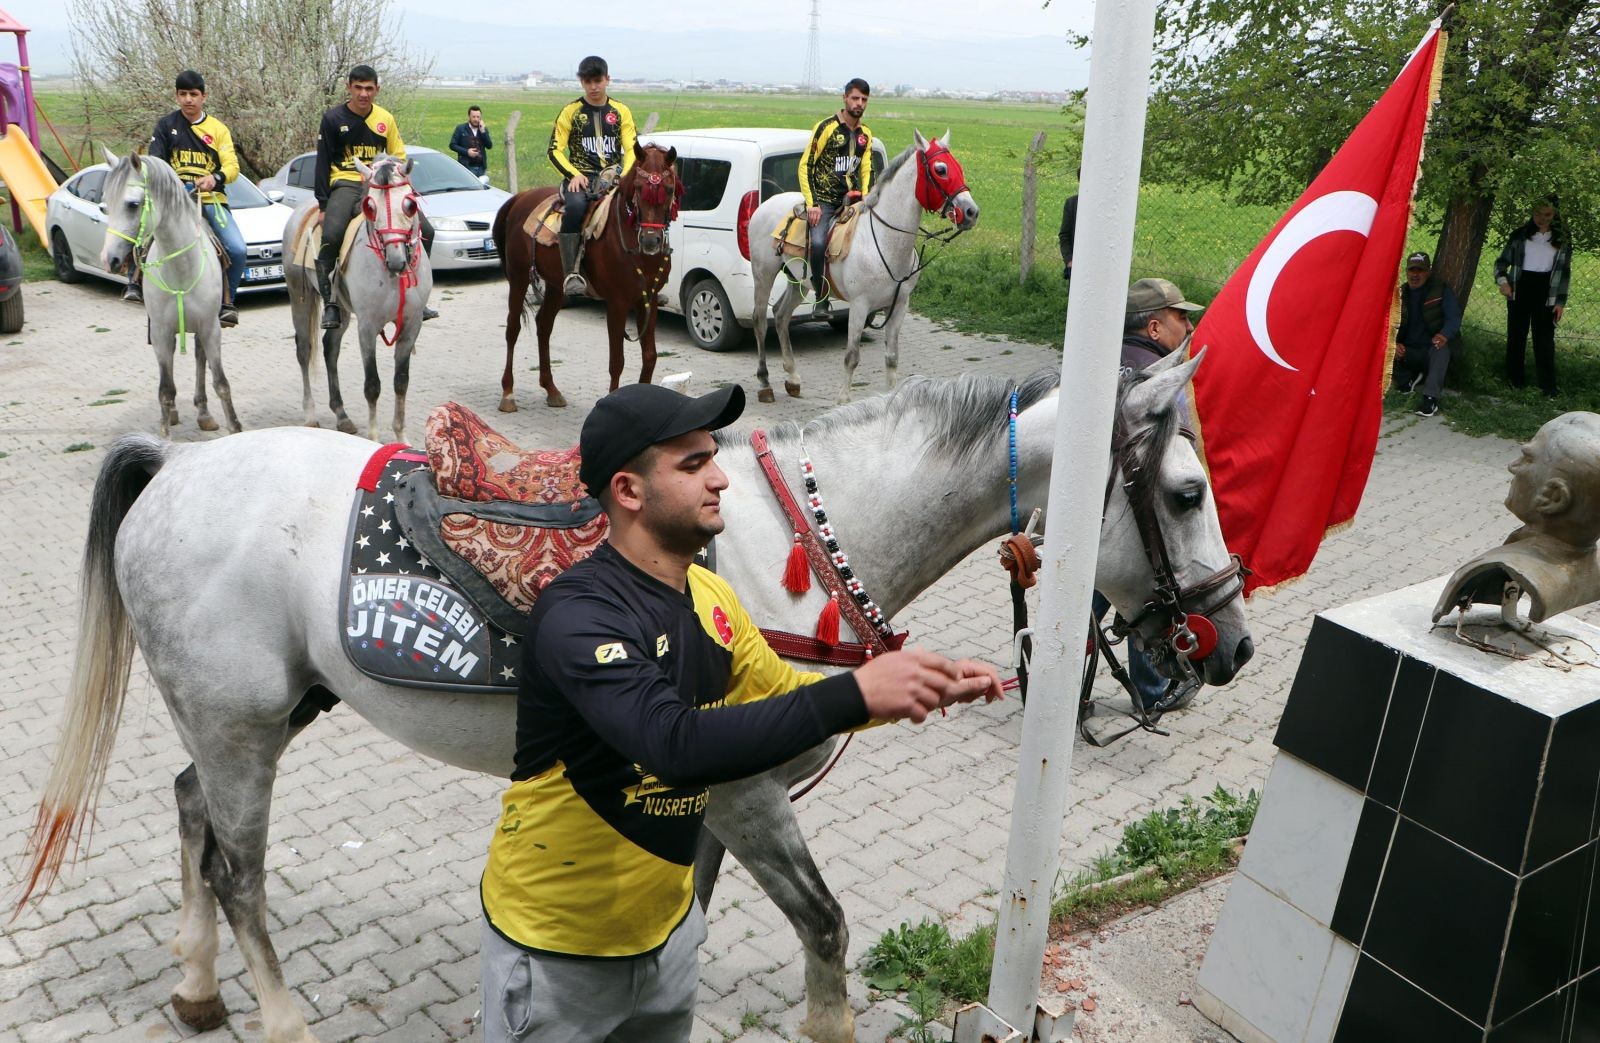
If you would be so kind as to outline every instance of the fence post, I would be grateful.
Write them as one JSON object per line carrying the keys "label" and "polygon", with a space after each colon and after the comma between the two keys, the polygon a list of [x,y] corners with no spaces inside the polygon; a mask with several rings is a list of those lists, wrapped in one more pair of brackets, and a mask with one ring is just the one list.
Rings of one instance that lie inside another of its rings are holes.
{"label": "fence post", "polygon": [[644,123],[637,132],[638,136],[646,135],[653,132],[659,120],[659,113],[652,110],[649,114]]}
{"label": "fence post", "polygon": [[522,114],[520,110],[513,110],[506,122],[503,138],[507,163],[508,179],[508,189],[514,195],[519,191],[518,184],[518,173],[515,140],[515,133]]}
{"label": "fence post", "polygon": [[1025,157],[1023,175],[1019,285],[1025,285],[1034,262],[1035,245],[1037,180],[1036,157],[1046,138],[1045,131],[1038,131],[1034,137]]}

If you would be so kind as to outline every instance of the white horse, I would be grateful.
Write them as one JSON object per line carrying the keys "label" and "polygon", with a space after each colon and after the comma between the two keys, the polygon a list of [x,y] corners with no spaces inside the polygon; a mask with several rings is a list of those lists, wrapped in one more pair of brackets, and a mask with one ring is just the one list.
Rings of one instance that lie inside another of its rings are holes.
{"label": "white horse", "polygon": [[[370,442],[329,432],[281,428],[209,443],[176,446],[145,435],[126,435],[111,446],[95,487],[84,559],[80,636],[60,741],[30,847],[28,892],[48,887],[85,822],[107,769],[136,642],[193,764],[176,778],[184,903],[174,947],[185,972],[172,997],[177,1016],[198,1029],[213,1027],[226,1018],[215,970],[219,901],[251,974],[268,1043],[305,1043],[314,1039],[287,989],[267,930],[263,875],[270,804],[279,756],[308,719],[309,699],[334,694],[387,735],[436,760],[506,778],[513,764],[516,700],[504,694],[446,694],[379,683],[356,670],[341,644],[340,572],[356,480],[375,448]],[[869,399],[771,433],[771,446],[791,485],[800,484],[799,455],[808,453],[830,507],[830,520],[865,585],[891,616],[982,543],[1007,531],[1007,418],[1011,384],[991,377],[967,376],[954,381],[916,379],[887,397]],[[825,748],[767,775],[713,788],[707,824],[791,919],[805,946],[809,1015],[804,1030],[821,1041],[849,1040],[854,1026],[845,991],[846,926],[813,861],[786,797],[785,781]],[[1191,584],[1229,563],[1201,466],[1187,439],[1175,437],[1174,401],[1197,361],[1130,379],[1119,406],[1137,438],[1137,472],[1156,479],[1150,491],[1180,583]],[[729,535],[718,541],[717,564],[761,625],[809,634],[825,599],[819,585],[798,598],[778,583],[793,537],[746,442],[725,433],[721,461],[732,483],[721,499]],[[1153,597],[1154,577],[1121,482],[1116,482],[1104,516],[1096,585],[1130,618]],[[1043,503],[1049,477],[1057,401],[1054,375],[1046,373],[1020,385],[1017,436],[1021,502]],[[1196,667],[1213,684],[1228,683],[1253,652],[1237,588],[1204,609],[1221,635],[1214,651]],[[190,525],[194,518],[222,516],[234,523],[224,528]]]}
{"label": "white horse", "polygon": [[[861,337],[870,314],[884,310],[885,385],[892,390],[897,380],[899,335],[911,296],[923,268],[917,246],[924,209],[951,221],[958,232],[975,227],[980,211],[965,183],[963,171],[949,148],[950,131],[930,142],[914,130],[914,144],[889,161],[862,202],[850,254],[830,269],[830,278],[838,296],[850,303],[843,383],[836,402],[849,402],[853,375],[859,361]],[[803,197],[797,192],[775,195],[757,207],[748,226],[754,289],[754,330],[758,356],[759,401],[772,402],[765,348],[767,306],[775,279],[789,258],[777,251],[773,233],[803,205]],[[801,299],[800,283],[791,277],[773,311],[786,376],[784,389],[792,397],[800,397],[800,382],[790,340],[789,321]]]}
{"label": "white horse", "polygon": [[133,153],[120,160],[106,148],[104,156],[111,168],[104,187],[103,207],[108,223],[101,259],[102,269],[115,272],[131,259],[143,269],[145,286],[144,305],[149,323],[149,337],[159,365],[158,398],[161,434],[164,438],[179,421],[172,359],[181,334],[194,336],[196,423],[202,431],[217,431],[218,425],[209,412],[204,381],[208,365],[229,432],[241,431],[222,364],[219,313],[223,290],[221,266],[198,203],[166,161]]}
{"label": "white horse", "polygon": [[[377,441],[377,406],[381,388],[376,349],[380,334],[395,350],[393,436],[404,442],[405,399],[409,384],[409,366],[432,285],[431,263],[422,242],[418,199],[408,178],[413,164],[380,153],[370,168],[357,159],[365,193],[361,210],[352,220],[362,225],[343,270],[332,280],[342,320],[338,328],[320,332],[329,388],[329,403],[341,432],[353,434],[357,428],[345,412],[337,367],[341,341],[354,315],[364,368],[364,394],[369,407],[367,437]],[[309,427],[319,426],[312,398],[311,371],[314,366],[314,338],[320,326],[320,298],[312,269],[295,263],[298,239],[317,206],[313,199],[297,208],[286,226],[284,243],[285,275],[295,332],[297,359],[302,371],[304,424]],[[392,337],[383,330],[392,322],[397,328]]]}

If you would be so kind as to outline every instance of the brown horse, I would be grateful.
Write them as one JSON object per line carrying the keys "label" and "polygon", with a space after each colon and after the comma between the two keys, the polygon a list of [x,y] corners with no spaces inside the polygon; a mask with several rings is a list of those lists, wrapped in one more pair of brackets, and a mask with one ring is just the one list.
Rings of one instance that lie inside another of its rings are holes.
{"label": "brown horse", "polygon": [[[672,261],[666,227],[676,218],[682,190],[675,167],[676,150],[634,145],[635,164],[619,180],[602,235],[586,242],[582,270],[592,293],[606,303],[610,356],[610,390],[618,387],[624,363],[623,348],[628,313],[634,312],[642,357],[640,383],[650,383],[656,361],[655,332],[658,293],[667,281]],[[565,301],[563,270],[557,246],[539,244],[523,229],[530,211],[557,190],[549,187],[522,191],[504,204],[495,217],[492,233],[509,285],[506,355],[500,410],[508,413],[518,409],[513,395],[515,346],[522,328],[528,288],[535,272],[546,287],[535,320],[538,341],[540,381],[550,407],[563,407],[568,404],[554,383],[550,360],[550,337],[555,318]]]}

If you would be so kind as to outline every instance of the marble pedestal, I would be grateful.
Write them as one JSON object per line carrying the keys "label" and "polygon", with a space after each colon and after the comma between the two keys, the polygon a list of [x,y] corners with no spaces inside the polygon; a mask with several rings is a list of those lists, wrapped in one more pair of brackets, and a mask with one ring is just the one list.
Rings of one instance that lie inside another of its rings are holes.
{"label": "marble pedestal", "polygon": [[[1529,659],[1506,658],[1471,647],[1429,621],[1443,577],[1317,616],[1274,742],[1279,748],[1246,851],[1202,966],[1195,1003],[1212,1020],[1249,1043],[1600,1043],[1600,887],[1596,883],[1600,824],[1600,630],[1563,616],[1538,629],[1572,666],[1541,650]],[[1493,621],[1498,610],[1484,609],[1469,618]]]}

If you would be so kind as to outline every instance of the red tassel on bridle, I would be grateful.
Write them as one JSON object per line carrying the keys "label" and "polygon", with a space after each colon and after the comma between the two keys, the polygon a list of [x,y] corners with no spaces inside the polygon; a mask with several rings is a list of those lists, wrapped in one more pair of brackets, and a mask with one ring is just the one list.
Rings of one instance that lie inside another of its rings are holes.
{"label": "red tassel on bridle", "polygon": [[828,646],[837,646],[839,642],[840,620],[841,615],[837,595],[832,595],[819,615],[815,636],[817,640]]}
{"label": "red tassel on bridle", "polygon": [[782,580],[783,587],[792,594],[802,594],[808,591],[811,585],[809,562],[805,551],[801,543],[801,535],[796,532]]}

